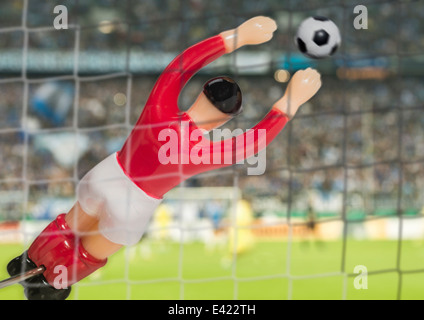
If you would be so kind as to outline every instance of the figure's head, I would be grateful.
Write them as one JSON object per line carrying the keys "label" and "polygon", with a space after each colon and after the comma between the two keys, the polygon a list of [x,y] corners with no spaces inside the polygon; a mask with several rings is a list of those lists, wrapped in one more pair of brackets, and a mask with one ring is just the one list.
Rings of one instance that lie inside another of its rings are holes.
{"label": "figure's head", "polygon": [[204,84],[203,89],[196,101],[188,111],[188,113],[198,127],[207,131],[217,128],[242,112],[242,94],[240,89],[236,82],[230,78],[221,76],[209,80]]}
{"label": "figure's head", "polygon": [[203,92],[210,102],[221,112],[231,116],[236,116],[242,112],[242,94],[240,89],[238,85],[235,81],[228,77],[217,77],[207,81],[204,85]]}

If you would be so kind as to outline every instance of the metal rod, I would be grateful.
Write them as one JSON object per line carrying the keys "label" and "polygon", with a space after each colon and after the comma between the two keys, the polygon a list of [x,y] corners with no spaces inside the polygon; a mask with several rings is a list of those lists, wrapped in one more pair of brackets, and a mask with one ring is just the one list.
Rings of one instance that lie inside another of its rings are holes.
{"label": "metal rod", "polygon": [[5,280],[1,281],[0,282],[0,289],[13,285],[22,281],[24,281],[38,275],[43,273],[46,269],[42,266],[37,268],[30,270],[25,273],[11,277]]}

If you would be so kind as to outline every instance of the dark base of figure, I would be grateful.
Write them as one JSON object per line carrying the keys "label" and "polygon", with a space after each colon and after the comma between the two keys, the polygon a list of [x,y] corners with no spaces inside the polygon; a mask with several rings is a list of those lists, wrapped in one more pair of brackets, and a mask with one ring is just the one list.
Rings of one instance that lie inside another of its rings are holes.
{"label": "dark base of figure", "polygon": [[[50,285],[47,281],[45,277],[41,274],[42,275],[37,275],[27,280],[20,282],[20,283],[24,288],[25,295],[28,300],[65,300],[69,295],[71,290],[71,286],[66,289],[57,289]],[[7,266],[7,270],[10,276],[15,276],[21,274],[38,267],[28,256],[26,251],[20,256],[15,258],[9,262]]]}

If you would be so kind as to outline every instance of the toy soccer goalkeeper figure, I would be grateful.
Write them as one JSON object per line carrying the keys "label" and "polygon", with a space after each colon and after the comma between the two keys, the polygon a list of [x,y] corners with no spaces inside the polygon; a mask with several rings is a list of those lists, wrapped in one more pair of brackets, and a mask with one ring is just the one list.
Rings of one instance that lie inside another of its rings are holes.
{"label": "toy soccer goalkeeper figure", "polygon": [[[220,159],[223,153],[230,151],[238,161],[224,162],[194,163],[188,155],[185,162],[177,161],[163,163],[158,155],[165,142],[161,137],[172,131],[178,135],[178,143],[189,138],[183,132],[191,133],[196,130],[209,131],[222,125],[242,111],[242,93],[236,82],[226,76],[209,80],[188,112],[180,112],[177,102],[180,92],[192,76],[200,69],[216,59],[246,45],[257,45],[269,41],[277,27],[272,19],[265,17],[254,17],[235,29],[229,30],[201,42],[187,49],[169,64],[157,81],[138,121],[121,150],[105,159],[85,175],[77,187],[77,203],[67,214],[61,214],[36,238],[27,251],[10,262],[7,267],[10,275],[14,276],[42,266],[43,273],[22,282],[27,299],[66,299],[72,285],[106,264],[107,258],[123,246],[132,245],[138,242],[146,229],[152,215],[166,193],[186,179],[199,173],[231,165],[248,156],[243,145],[235,144],[234,140],[213,142],[205,138],[201,143],[179,143],[171,149],[178,151],[169,156],[176,159],[194,152],[200,152],[211,159]],[[299,107],[315,95],[321,85],[320,75],[314,70],[309,69],[295,73],[284,96],[276,102],[267,115],[252,130],[266,132],[265,136],[257,137],[250,142],[258,153],[261,146],[265,146],[273,140],[295,114]],[[187,130],[183,130],[182,123],[188,124]],[[260,143],[259,139],[267,139],[265,144]]]}

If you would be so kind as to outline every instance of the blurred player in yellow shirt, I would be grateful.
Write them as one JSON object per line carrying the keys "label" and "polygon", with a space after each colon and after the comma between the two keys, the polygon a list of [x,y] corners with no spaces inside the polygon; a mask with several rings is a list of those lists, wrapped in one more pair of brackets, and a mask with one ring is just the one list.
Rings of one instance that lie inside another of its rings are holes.
{"label": "blurred player in yellow shirt", "polygon": [[154,217],[155,217],[154,222],[154,226],[159,229],[158,230],[157,237],[161,240],[165,240],[169,238],[169,228],[171,224],[172,220],[172,216],[171,209],[165,204],[160,204],[156,210]]}
{"label": "blurred player in yellow shirt", "polygon": [[254,244],[254,236],[251,228],[253,224],[253,211],[250,203],[246,200],[241,199],[237,202],[235,224],[235,228],[233,225],[229,231],[229,254],[240,254],[252,248]]}

